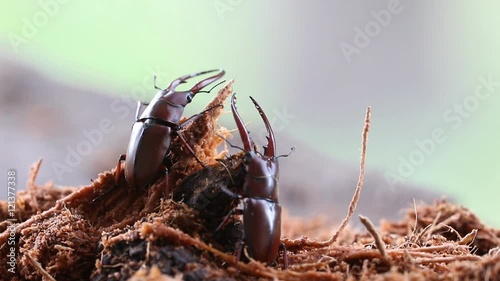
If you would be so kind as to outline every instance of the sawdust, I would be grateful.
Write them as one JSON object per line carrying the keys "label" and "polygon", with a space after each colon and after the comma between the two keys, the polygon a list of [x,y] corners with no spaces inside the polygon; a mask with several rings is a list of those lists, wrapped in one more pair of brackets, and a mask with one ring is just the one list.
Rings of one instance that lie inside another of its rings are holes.
{"label": "sawdust", "polygon": [[[238,217],[233,216],[221,231],[215,231],[222,219],[238,202],[222,189],[240,186],[244,173],[241,153],[228,156],[216,150],[223,140],[216,135],[228,136],[228,131],[217,126],[217,120],[224,108],[215,108],[193,122],[183,133],[197,155],[208,166],[204,170],[175,138],[172,147],[173,165],[169,174],[169,184],[175,187],[173,195],[165,197],[163,176],[145,190],[132,190],[128,188],[123,175],[116,184],[113,171],[101,173],[88,187],[56,189],[51,182],[40,187],[34,182],[41,162],[33,166],[26,191],[18,192],[16,204],[17,225],[8,225],[7,202],[0,202],[1,233],[0,238],[0,275],[3,280],[249,280],[270,279],[293,280],[500,280],[500,231],[486,226],[466,208],[438,200],[434,205],[415,206],[400,222],[382,222],[380,229],[375,228],[367,216],[361,219],[367,230],[353,230],[345,227],[346,223],[332,234],[332,225],[325,225],[325,216],[310,220],[288,216],[285,210],[282,220],[282,240],[288,247],[289,268],[283,268],[283,254],[279,256],[275,264],[268,266],[251,260],[237,261],[234,252],[243,235],[242,223]],[[9,272],[6,265],[10,248],[6,241],[15,234],[16,256],[16,273]],[[231,92],[232,80],[217,95],[207,107],[222,104]],[[363,180],[363,159],[358,187],[346,220],[348,222],[359,196]],[[361,150],[365,153],[369,121],[368,111]]]}
{"label": "sawdust", "polygon": [[9,207],[7,201],[0,201],[0,233],[5,231],[10,223],[5,219],[10,218],[14,219],[18,222],[23,222],[39,212],[46,211],[55,205],[56,200],[68,195],[77,189],[70,187],[55,188],[53,183],[49,182],[42,186],[36,185],[35,180],[36,175],[41,163],[40,161],[30,168],[30,175],[28,181],[26,190],[18,191],[16,195],[16,204],[15,202],[16,209],[14,213],[15,217],[11,217],[9,214]]}

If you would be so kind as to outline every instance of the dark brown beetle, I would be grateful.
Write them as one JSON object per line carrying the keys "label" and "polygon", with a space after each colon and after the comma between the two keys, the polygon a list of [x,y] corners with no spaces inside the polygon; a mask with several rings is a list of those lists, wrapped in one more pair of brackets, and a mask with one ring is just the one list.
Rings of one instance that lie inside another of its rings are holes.
{"label": "dark brown beetle", "polygon": [[[190,103],[196,94],[200,92],[205,87],[219,79],[225,74],[225,70],[215,69],[182,76],[175,80],[164,90],[157,87],[155,82],[155,88],[160,90],[155,96],[149,104],[139,102],[136,114],[136,120],[133,126],[131,136],[126,155],[121,155],[118,161],[115,177],[117,184],[121,173],[121,161],[125,160],[125,177],[128,184],[133,188],[141,188],[151,184],[163,166],[165,169],[165,176],[167,179],[168,171],[166,161],[166,157],[169,152],[171,142],[174,136],[178,136],[182,143],[202,165],[201,161],[197,158],[192,149],[188,144],[179,131],[191,121],[205,112],[189,117],[185,122],[179,124],[179,121],[182,116],[185,106]],[[175,91],[175,89],[180,83],[185,83],[189,78],[217,71],[218,73],[197,83],[189,91]],[[140,115],[140,110],[142,106],[147,106],[144,111]],[[166,191],[168,195],[168,182],[166,178]]]}
{"label": "dark brown beetle", "polygon": [[[268,133],[267,138],[269,143],[264,148],[264,153],[262,154],[255,150],[255,146],[236,108],[235,102],[237,97],[233,94],[231,101],[231,109],[240,135],[243,143],[245,155],[243,159],[246,174],[241,194],[233,196],[243,200],[243,210],[234,210],[230,213],[242,213],[243,217],[244,231],[245,237],[238,255],[240,255],[245,243],[248,247],[248,252],[250,257],[262,262],[270,264],[276,260],[280,246],[285,251],[284,255],[285,269],[288,265],[286,251],[284,244],[280,243],[281,229],[281,207],[278,200],[278,182],[279,170],[278,159],[275,155],[276,144],[274,134],[269,121],[259,104],[251,97],[250,97],[264,122]],[[219,228],[223,225],[224,221]]]}

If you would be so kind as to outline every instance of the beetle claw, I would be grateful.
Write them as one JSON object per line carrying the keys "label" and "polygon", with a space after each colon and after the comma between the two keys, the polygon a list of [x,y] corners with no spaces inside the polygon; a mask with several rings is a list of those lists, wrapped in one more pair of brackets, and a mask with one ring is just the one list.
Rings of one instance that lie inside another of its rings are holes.
{"label": "beetle claw", "polygon": [[188,79],[209,73],[218,71],[218,73],[199,82],[193,86],[190,90],[193,94],[195,94],[199,92],[205,87],[210,84],[222,77],[225,73],[225,71],[221,69],[211,69],[213,70],[204,71],[190,74],[182,76],[173,81],[167,88],[166,90],[169,91],[174,91],[175,89],[179,84],[186,83]]}
{"label": "beetle claw", "polygon": [[250,98],[254,104],[260,115],[266,127],[268,135],[266,136],[268,143],[264,148],[264,156],[271,158],[275,157],[275,151],[276,143],[273,130],[268,119],[266,115],[256,100],[251,97]]}
{"label": "beetle claw", "polygon": [[236,107],[236,94],[233,94],[231,98],[231,107],[236,124],[242,140],[244,147],[244,151],[249,153],[254,145],[254,144],[249,135],[248,131],[245,126],[240,115],[239,114]]}

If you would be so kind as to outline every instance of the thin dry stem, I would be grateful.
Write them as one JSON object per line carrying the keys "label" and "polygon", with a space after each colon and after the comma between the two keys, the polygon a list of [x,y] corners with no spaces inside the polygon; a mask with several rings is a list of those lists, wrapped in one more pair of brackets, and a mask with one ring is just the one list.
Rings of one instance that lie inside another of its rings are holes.
{"label": "thin dry stem", "polygon": [[458,243],[460,245],[468,245],[472,243],[475,239],[478,232],[478,230],[477,229],[473,229],[471,232],[461,239]]}
{"label": "thin dry stem", "polygon": [[238,261],[235,256],[222,252],[205,243],[197,238],[192,237],[178,229],[175,229],[165,225],[159,221],[156,221],[152,223],[143,223],[140,236],[145,239],[153,239],[156,237],[175,237],[177,242],[185,246],[193,246],[205,251],[209,252],[223,261],[234,266],[243,272],[256,276],[274,279],[287,280],[308,280],[313,276],[322,280],[337,280],[336,276],[323,272],[296,272],[289,270],[282,271],[269,267],[262,263],[253,261],[246,263]]}
{"label": "thin dry stem", "polygon": [[39,262],[34,259],[29,253],[27,253],[25,254],[31,264],[45,279],[52,281],[56,281],[56,279],[49,274],[42,266]]}
{"label": "thin dry stem", "polygon": [[386,250],[386,246],[378,232],[376,231],[375,227],[369,218],[361,215],[359,217],[362,223],[373,237],[376,244],[377,248],[380,252],[382,256],[385,261],[389,262],[389,258]]}
{"label": "thin dry stem", "polygon": [[422,264],[443,263],[449,263],[457,261],[480,261],[481,257],[477,256],[468,255],[464,256],[455,256],[445,257],[427,258],[415,259],[414,262],[418,264]]}
{"label": "thin dry stem", "polygon": [[334,243],[338,238],[343,229],[346,227],[354,212],[358,203],[360,195],[364,181],[365,168],[366,154],[368,135],[370,127],[371,117],[371,107],[368,107],[366,111],[364,129],[363,128],[362,139],[361,159],[360,164],[360,172],[355,192],[349,206],[347,215],[332,237],[327,241],[320,243],[324,246],[328,246]]}
{"label": "thin dry stem", "polygon": [[[43,160],[44,159],[40,159],[30,167],[30,172],[27,184],[28,187],[35,187],[35,184],[36,178],[40,169],[41,164]],[[40,209],[40,207],[37,199],[34,192],[32,194],[31,192],[31,196],[33,207],[36,209]]]}
{"label": "thin dry stem", "polygon": [[44,159],[39,159],[39,160],[30,166],[30,170],[27,186],[34,186],[35,184],[36,178],[40,169],[41,164],[43,160]]}
{"label": "thin dry stem", "polygon": [[[430,224],[428,225],[422,230],[420,232],[416,238],[415,238],[414,242],[418,244],[418,243],[423,236],[426,232],[433,228],[433,224]],[[429,240],[428,238],[427,240]]]}
{"label": "thin dry stem", "polygon": [[431,237],[433,232],[434,232],[434,229],[437,224],[437,223],[441,216],[442,212],[440,210],[436,215],[432,223],[427,235],[427,240],[430,240]]}
{"label": "thin dry stem", "polygon": [[415,217],[415,223],[414,228],[412,232],[411,236],[415,236],[414,235],[417,229],[418,221],[418,215],[416,202],[414,198],[413,197],[413,202]]}
{"label": "thin dry stem", "polygon": [[371,107],[368,107],[366,111],[364,128],[362,135],[362,144],[360,166],[360,172],[355,192],[351,200],[349,205],[348,210],[346,217],[342,222],[333,235],[329,240],[325,241],[311,241],[303,237],[298,239],[292,240],[287,239],[281,240],[286,244],[287,248],[291,248],[300,247],[304,248],[308,247],[315,248],[319,248],[329,246],[333,244],[338,238],[343,230],[347,225],[355,210],[358,203],[364,180],[365,169],[366,155],[368,136],[371,120]]}

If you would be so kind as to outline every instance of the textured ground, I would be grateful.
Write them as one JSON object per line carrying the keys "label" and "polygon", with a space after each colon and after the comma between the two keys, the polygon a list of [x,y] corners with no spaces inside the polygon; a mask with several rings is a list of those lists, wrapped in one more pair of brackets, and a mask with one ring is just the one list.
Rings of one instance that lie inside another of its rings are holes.
{"label": "textured ground", "polygon": [[[283,269],[283,254],[279,256],[275,264],[268,266],[249,260],[237,261],[234,255],[236,245],[242,238],[242,226],[239,217],[233,217],[221,231],[214,232],[223,215],[236,204],[231,197],[218,190],[220,186],[239,185],[243,171],[241,155],[237,154],[228,157],[216,151],[222,140],[215,134],[227,135],[228,131],[217,126],[217,120],[223,109],[216,109],[196,121],[183,132],[200,159],[209,166],[204,171],[175,140],[172,147],[174,166],[170,169],[169,185],[176,188],[173,195],[165,198],[163,177],[146,190],[129,190],[123,177],[116,184],[113,171],[100,174],[90,185],[82,188],[55,189],[51,182],[39,187],[35,181],[41,162],[33,165],[27,190],[18,192],[15,213],[19,223],[11,226],[6,220],[9,216],[7,202],[0,202],[0,264],[4,265],[8,262],[8,238],[15,234],[16,256],[16,272],[11,274],[6,266],[0,267],[0,276],[15,280],[254,280],[262,279],[303,280],[500,280],[500,231],[487,227],[467,209],[444,201],[437,201],[432,205],[416,205],[399,221],[383,221],[379,230],[372,227],[369,218],[363,218],[364,230],[343,229],[334,244],[323,243],[333,234],[334,226],[326,224],[323,218],[305,220],[287,215],[283,215],[282,240],[287,246],[290,265],[288,269]],[[222,103],[232,91],[230,82],[208,106]]]}

